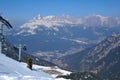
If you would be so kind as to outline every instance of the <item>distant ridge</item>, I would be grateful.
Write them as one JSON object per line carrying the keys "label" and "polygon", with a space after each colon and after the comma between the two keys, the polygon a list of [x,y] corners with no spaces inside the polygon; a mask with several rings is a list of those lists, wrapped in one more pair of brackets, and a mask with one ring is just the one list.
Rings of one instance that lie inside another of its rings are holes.
{"label": "distant ridge", "polygon": [[72,70],[87,71],[93,72],[97,74],[101,75],[106,78],[110,80],[119,80],[120,78],[120,68],[119,70],[120,64],[120,32],[116,33],[115,33],[105,39],[101,42],[95,46],[91,48],[87,49],[84,50],[75,54],[67,56],[61,58],[60,60],[66,64],[68,68]]}

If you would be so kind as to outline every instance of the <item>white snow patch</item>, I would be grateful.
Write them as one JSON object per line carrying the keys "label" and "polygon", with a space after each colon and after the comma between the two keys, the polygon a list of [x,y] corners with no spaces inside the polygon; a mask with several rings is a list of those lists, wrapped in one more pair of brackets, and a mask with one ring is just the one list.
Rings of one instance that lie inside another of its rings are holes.
{"label": "white snow patch", "polygon": [[[64,70],[59,68],[59,67],[56,66],[52,67],[48,67],[44,66],[34,65],[34,68],[38,69],[47,70],[52,70],[57,71],[61,73],[61,75],[68,75],[72,72]],[[57,79],[54,80],[69,80],[71,79],[58,78],[55,77],[59,76],[57,75],[59,74],[52,74],[50,75],[55,78]]]}
{"label": "white snow patch", "polygon": [[39,69],[40,68],[44,70],[54,70],[58,71],[62,73],[62,75],[66,75],[71,73],[72,72],[61,69],[58,67],[57,66],[51,67],[44,66],[34,65],[34,68]]}
{"label": "white snow patch", "polygon": [[69,39],[64,37],[60,39],[68,40],[79,43],[82,44],[80,43],[84,44],[88,44],[88,43],[80,40],[74,39]]}
{"label": "white snow patch", "polygon": [[31,70],[26,67],[26,66],[21,63],[7,57],[3,54],[0,53],[0,80],[54,80],[54,78],[40,70],[39,71],[37,70]]}
{"label": "white snow patch", "polygon": [[54,80],[70,80],[70,79],[58,78],[56,79]]}

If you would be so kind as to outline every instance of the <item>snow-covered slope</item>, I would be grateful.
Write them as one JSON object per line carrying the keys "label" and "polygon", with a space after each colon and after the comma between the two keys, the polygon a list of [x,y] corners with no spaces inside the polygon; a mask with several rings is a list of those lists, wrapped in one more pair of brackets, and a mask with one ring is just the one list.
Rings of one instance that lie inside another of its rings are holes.
{"label": "snow-covered slope", "polygon": [[39,70],[41,70],[48,73],[54,77],[56,77],[60,75],[68,75],[72,72],[61,69],[58,67],[57,66],[51,67],[44,66],[34,65],[34,69],[35,68]]}
{"label": "snow-covered slope", "polygon": [[0,53],[0,80],[54,80],[51,76],[45,73],[40,70],[39,71],[34,69],[32,70],[28,69],[25,65],[22,65],[22,63],[20,63],[14,60],[7,57],[3,54]]}

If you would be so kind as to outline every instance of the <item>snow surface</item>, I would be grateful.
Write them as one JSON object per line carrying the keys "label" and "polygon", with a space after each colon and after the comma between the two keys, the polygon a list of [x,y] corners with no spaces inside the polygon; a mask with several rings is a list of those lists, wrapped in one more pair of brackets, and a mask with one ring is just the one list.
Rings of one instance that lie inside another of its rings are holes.
{"label": "snow surface", "polygon": [[[61,69],[60,68],[56,66],[52,67],[48,67],[44,66],[34,65],[34,68],[38,69],[47,70],[54,70],[59,72],[63,74],[60,75],[67,75],[71,73],[72,72]],[[71,79],[58,78],[55,77],[59,76],[57,75],[59,74],[52,74],[50,75],[55,78],[57,79],[54,80],[69,80]]]}
{"label": "snow surface", "polygon": [[3,54],[0,53],[0,80],[56,80],[54,78],[47,74],[39,70],[39,71],[34,69],[32,70],[28,69],[25,65],[21,65],[23,64],[7,57]]}
{"label": "snow surface", "polygon": [[[44,72],[42,70],[53,70],[57,71],[62,73],[62,75],[66,75],[72,73],[69,71],[63,70],[57,67],[58,66],[52,67],[43,66],[37,65],[33,65],[33,70],[31,70],[26,67],[27,65],[27,64],[22,62],[18,62],[10,58],[9,58],[3,54],[0,53],[0,80],[69,80],[71,79],[57,78],[55,77],[59,75],[57,74],[51,74],[51,75]],[[39,69],[43,69],[41,70]]]}
{"label": "snow surface", "polygon": [[81,44],[88,44],[88,43],[80,40],[74,39],[70,39],[63,37],[60,39],[68,40]]}
{"label": "snow surface", "polygon": [[[33,64],[34,68],[38,69],[47,70],[54,70],[59,72],[63,75],[67,75],[71,73],[72,72],[61,69],[60,68],[56,66],[52,67],[41,66],[37,65],[34,65]],[[58,76],[58,74],[54,74],[51,76],[56,77]]]}

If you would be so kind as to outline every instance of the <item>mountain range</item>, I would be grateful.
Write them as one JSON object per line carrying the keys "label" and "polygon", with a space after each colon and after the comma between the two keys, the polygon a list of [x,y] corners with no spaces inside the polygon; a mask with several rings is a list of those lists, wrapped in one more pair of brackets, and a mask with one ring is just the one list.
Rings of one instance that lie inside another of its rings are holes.
{"label": "mountain range", "polygon": [[92,46],[103,40],[105,37],[110,35],[115,32],[119,31],[120,29],[119,24],[120,26],[120,18],[118,17],[113,17],[97,15],[93,15],[81,17],[77,17],[66,15],[56,16],[54,15],[44,16],[39,15],[30,20],[26,23],[9,32],[6,33],[6,36],[9,41],[14,44],[20,44],[18,43],[26,44],[27,47],[29,51],[29,53],[33,54],[34,56],[38,56],[43,59],[54,62],[54,60],[58,59],[60,57],[67,55],[73,54],[80,51]]}
{"label": "mountain range", "polygon": [[[29,21],[11,32],[11,31],[6,34],[6,36],[11,43],[16,44],[22,43],[27,45],[30,53],[38,58],[44,59],[45,60],[50,61],[58,65],[63,68],[74,71],[78,71],[83,72],[85,71],[94,73],[99,75],[109,80],[119,80],[120,78],[120,73],[119,69],[120,65],[119,66],[120,60],[120,54],[119,56],[120,50],[120,32],[117,31],[120,31],[120,18],[118,17],[107,17],[99,15],[95,15],[83,17],[72,17],[68,15],[56,16],[44,16],[38,15],[38,16]],[[119,33],[114,33],[117,32]]]}

